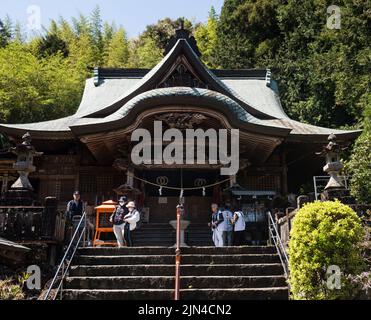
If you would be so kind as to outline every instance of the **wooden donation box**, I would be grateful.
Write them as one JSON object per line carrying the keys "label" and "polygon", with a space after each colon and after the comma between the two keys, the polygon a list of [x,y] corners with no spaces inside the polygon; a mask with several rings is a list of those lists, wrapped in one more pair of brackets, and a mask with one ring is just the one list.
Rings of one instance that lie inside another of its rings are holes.
{"label": "wooden donation box", "polygon": [[113,233],[113,225],[110,221],[110,217],[114,212],[116,208],[117,204],[116,202],[110,200],[105,202],[101,205],[95,208],[96,212],[96,228],[93,245],[94,247],[101,246],[117,246],[117,242],[112,240],[106,241],[101,240],[102,234],[107,233]]}

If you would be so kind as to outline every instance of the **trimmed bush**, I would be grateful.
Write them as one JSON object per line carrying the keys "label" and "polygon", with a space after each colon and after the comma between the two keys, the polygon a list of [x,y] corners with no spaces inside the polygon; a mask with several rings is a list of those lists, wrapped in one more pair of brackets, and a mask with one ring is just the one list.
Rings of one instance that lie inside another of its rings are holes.
{"label": "trimmed bush", "polygon": [[[337,201],[335,202],[316,202],[305,205],[296,215],[293,224],[289,246],[289,259],[290,277],[289,282],[291,287],[292,299],[299,300],[351,299],[354,293],[349,276],[359,274],[363,271],[364,265],[360,245],[364,236],[364,231],[359,216],[349,207]],[[332,289],[327,284],[329,278],[327,271],[330,266],[339,266],[341,274],[341,289]]]}
{"label": "trimmed bush", "polygon": [[6,279],[4,280],[0,280],[0,300],[23,300],[25,297],[24,293],[21,285],[16,283],[11,279]]}

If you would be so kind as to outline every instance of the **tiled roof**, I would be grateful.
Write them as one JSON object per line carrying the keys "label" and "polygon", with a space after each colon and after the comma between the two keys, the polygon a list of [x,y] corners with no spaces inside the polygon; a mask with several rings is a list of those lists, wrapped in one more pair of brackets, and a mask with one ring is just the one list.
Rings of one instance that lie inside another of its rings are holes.
{"label": "tiled roof", "polygon": [[[210,70],[204,65],[185,39],[179,39],[174,46],[158,65],[151,70],[141,69],[128,70],[112,69],[102,70],[99,76],[99,70],[95,70],[96,78],[88,79],[80,106],[73,116],[55,120],[37,123],[12,125],[8,124],[0,125],[0,132],[21,136],[24,132],[28,131],[36,138],[46,135],[51,139],[73,139],[76,128],[92,128],[96,125],[108,129],[104,124],[110,124],[131,114],[135,107],[151,102],[155,105],[169,104],[172,98],[176,99],[178,105],[180,106],[192,99],[193,103],[201,108],[205,105],[219,108],[218,111],[231,114],[236,119],[251,126],[259,126],[263,128],[274,128],[278,131],[291,132],[290,136],[298,138],[315,136],[321,138],[332,133],[345,137],[353,138],[358,135],[360,131],[347,131],[335,130],[308,125],[290,119],[282,108],[276,83],[268,78],[268,72],[263,70],[222,70],[214,71]],[[184,56],[211,90],[186,87],[174,87],[163,89],[155,89],[158,82],[163,79],[177,60],[180,54]]]}

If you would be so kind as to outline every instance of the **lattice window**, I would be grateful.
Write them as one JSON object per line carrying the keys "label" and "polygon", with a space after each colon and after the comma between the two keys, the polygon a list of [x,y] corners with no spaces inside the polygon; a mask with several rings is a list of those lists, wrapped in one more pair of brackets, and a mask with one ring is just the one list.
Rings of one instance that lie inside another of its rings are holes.
{"label": "lattice window", "polygon": [[67,179],[65,180],[60,180],[59,193],[58,199],[61,201],[68,201],[72,199],[73,192],[75,191],[75,180],[71,179]]}
{"label": "lattice window", "polygon": [[99,194],[103,194],[110,193],[114,187],[118,187],[113,185],[113,178],[112,174],[108,175],[109,174],[103,174],[105,175],[101,175],[97,176],[97,191]]}
{"label": "lattice window", "polygon": [[81,174],[80,177],[80,191],[83,193],[96,193],[97,191],[97,178],[95,175],[87,174]]}
{"label": "lattice window", "polygon": [[71,179],[51,179],[47,180],[40,180],[40,187],[39,194],[41,199],[48,197],[56,197],[60,201],[67,201],[72,199],[72,195],[74,191],[75,187],[75,180]]}

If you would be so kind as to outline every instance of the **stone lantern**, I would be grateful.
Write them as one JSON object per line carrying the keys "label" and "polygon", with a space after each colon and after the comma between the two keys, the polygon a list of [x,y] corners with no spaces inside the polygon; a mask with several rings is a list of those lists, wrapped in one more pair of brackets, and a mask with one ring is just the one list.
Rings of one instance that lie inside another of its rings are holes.
{"label": "stone lantern", "polygon": [[35,156],[40,156],[44,153],[37,152],[31,144],[31,136],[28,132],[22,137],[23,143],[19,144],[14,148],[10,148],[12,152],[17,155],[17,161],[14,163],[13,168],[18,171],[19,177],[16,181],[12,186],[11,189],[28,190],[33,192],[33,188],[28,178],[29,174],[37,170],[33,164],[33,160]]}
{"label": "stone lantern", "polygon": [[346,203],[352,202],[349,192],[346,188],[341,180],[340,174],[344,167],[341,161],[340,156],[341,152],[347,149],[346,147],[342,147],[337,141],[337,138],[335,134],[331,134],[328,138],[328,143],[318,155],[324,156],[326,160],[326,164],[323,169],[330,177],[330,179],[324,190],[324,191],[321,195],[322,202],[323,201],[338,199]]}
{"label": "stone lantern", "polygon": [[340,189],[345,188],[342,182],[340,177],[340,173],[344,167],[340,160],[340,154],[343,150],[341,146],[337,143],[337,139],[336,135],[332,134],[328,137],[329,143],[324,149],[323,153],[325,154],[326,164],[323,169],[330,177],[330,180],[324,190],[336,189]]}
{"label": "stone lantern", "polygon": [[33,204],[35,199],[34,190],[28,178],[29,174],[37,170],[33,164],[34,157],[42,155],[44,153],[37,152],[31,144],[31,135],[27,132],[22,138],[22,143],[15,145],[17,146],[9,150],[16,155],[18,160],[13,164],[13,168],[19,173],[19,177],[16,181],[6,193],[5,196],[5,204],[13,206],[29,206]]}

